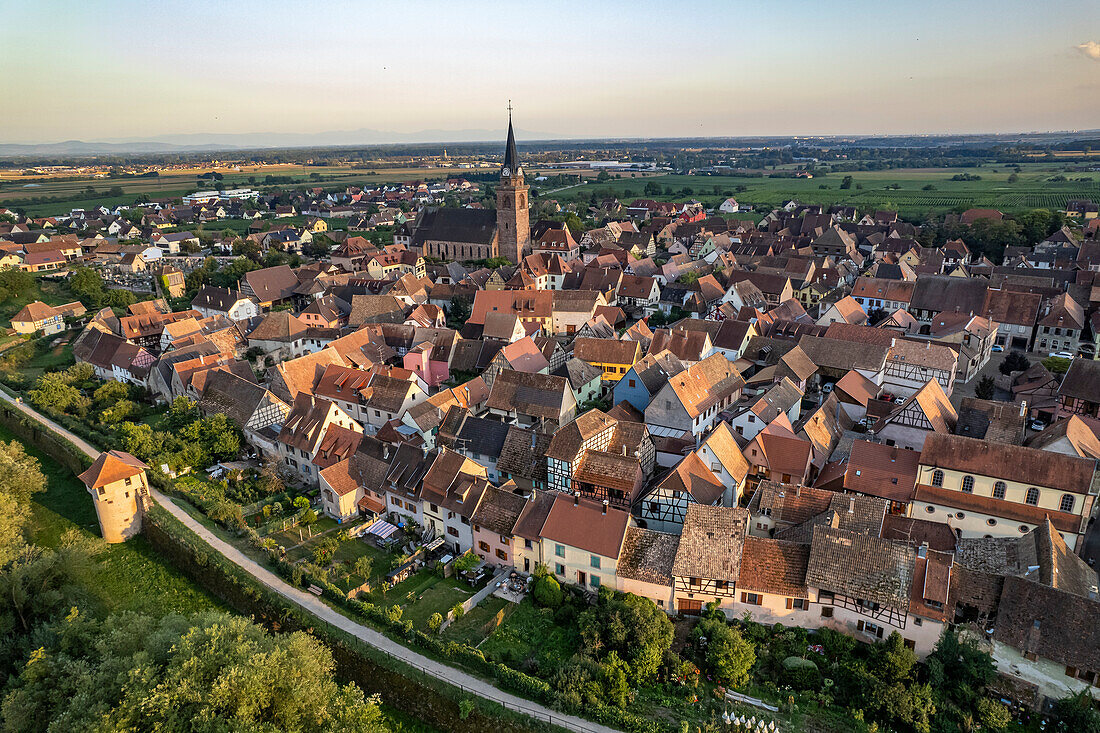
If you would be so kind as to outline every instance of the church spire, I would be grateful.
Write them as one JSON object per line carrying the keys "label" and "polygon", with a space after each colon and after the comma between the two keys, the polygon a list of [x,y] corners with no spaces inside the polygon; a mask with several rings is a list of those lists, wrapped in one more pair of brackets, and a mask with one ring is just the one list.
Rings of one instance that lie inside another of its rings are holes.
{"label": "church spire", "polygon": [[509,175],[514,175],[519,168],[515,140],[512,123],[511,115],[512,107],[509,99],[508,112],[509,110],[509,119],[506,148],[503,166],[503,171],[507,171]]}

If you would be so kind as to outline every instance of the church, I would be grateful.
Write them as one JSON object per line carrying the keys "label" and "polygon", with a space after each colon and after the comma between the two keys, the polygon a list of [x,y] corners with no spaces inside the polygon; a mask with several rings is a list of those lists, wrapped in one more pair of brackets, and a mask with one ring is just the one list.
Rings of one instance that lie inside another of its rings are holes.
{"label": "church", "polygon": [[460,261],[485,259],[502,256],[517,264],[530,252],[530,235],[528,190],[518,158],[510,112],[506,148],[496,195],[496,210],[425,207],[409,226],[408,239],[412,247],[426,257]]}

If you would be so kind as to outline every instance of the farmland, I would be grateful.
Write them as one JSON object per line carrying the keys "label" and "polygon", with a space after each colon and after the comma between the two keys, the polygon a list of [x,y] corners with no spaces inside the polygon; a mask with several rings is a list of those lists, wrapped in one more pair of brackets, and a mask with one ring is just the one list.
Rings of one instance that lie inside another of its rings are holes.
{"label": "farmland", "polygon": [[[900,169],[829,174],[811,179],[667,175],[638,180],[626,177],[601,183],[589,183],[553,194],[561,203],[614,196],[627,200],[637,197],[654,198],[658,200],[681,200],[692,197],[712,203],[730,194],[742,203],[757,206],[774,207],[793,199],[809,204],[833,205],[838,204],[853,205],[862,210],[896,209],[905,217],[918,218],[928,214],[942,214],[958,208],[987,207],[1009,212],[1036,208],[1061,209],[1068,200],[1080,198],[1100,199],[1100,174],[1064,174],[1058,165],[1044,164],[1021,164],[1021,171],[1014,182],[1007,180],[1014,171],[1008,167],[963,169],[955,168]],[[644,188],[648,182],[662,186],[662,194],[645,195]],[[961,172],[979,176],[981,180],[951,180]],[[1093,179],[1086,181],[1050,181],[1057,176]],[[841,189],[843,177],[852,176],[851,188]]]}
{"label": "farmland", "polygon": [[[771,208],[793,199],[809,204],[856,206],[862,210],[894,209],[911,219],[974,207],[991,207],[1007,212],[1036,208],[1063,209],[1068,200],[1079,198],[1100,199],[1100,174],[1066,173],[1061,163],[1022,163],[1014,181],[1008,180],[1015,167],[990,165],[972,168],[917,168],[829,173],[809,179],[707,175],[622,173],[620,177],[596,184],[593,171],[565,171],[583,176],[587,182],[548,194],[564,204],[614,196],[628,200],[641,196],[662,200],[702,199],[710,205],[731,194],[744,204]],[[67,177],[24,178],[9,171],[0,171],[0,204],[23,209],[31,216],[57,215],[71,209],[132,204],[138,197],[173,198],[213,185],[197,177],[204,169],[167,171],[156,177],[123,178]],[[219,168],[223,188],[250,187],[258,188],[323,186],[327,188],[418,180],[437,180],[450,176],[474,175],[485,169],[412,167],[388,168],[337,166],[268,165],[235,170]],[[661,194],[644,194],[646,183],[661,185]],[[530,166],[531,184],[540,172],[537,165]],[[849,188],[840,188],[845,175],[853,177]],[[951,180],[967,173],[979,180]],[[121,187],[122,195],[109,195],[111,187]],[[553,176],[563,171],[544,171]]]}

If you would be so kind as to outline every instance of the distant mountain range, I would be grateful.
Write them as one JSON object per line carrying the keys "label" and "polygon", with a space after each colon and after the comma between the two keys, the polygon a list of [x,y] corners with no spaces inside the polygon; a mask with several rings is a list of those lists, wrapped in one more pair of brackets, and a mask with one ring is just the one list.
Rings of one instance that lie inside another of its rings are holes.
{"label": "distant mountain range", "polygon": [[[185,152],[272,148],[292,148],[402,144],[482,142],[500,141],[502,145],[507,133],[504,129],[423,130],[407,133],[364,129],[315,133],[249,133],[229,134],[207,133],[164,135],[141,138],[110,138],[94,141],[73,140],[49,143],[0,143],[0,155],[15,156],[50,156]],[[581,139],[575,136],[564,136],[548,133],[517,129],[516,135],[526,140],[550,140]]]}

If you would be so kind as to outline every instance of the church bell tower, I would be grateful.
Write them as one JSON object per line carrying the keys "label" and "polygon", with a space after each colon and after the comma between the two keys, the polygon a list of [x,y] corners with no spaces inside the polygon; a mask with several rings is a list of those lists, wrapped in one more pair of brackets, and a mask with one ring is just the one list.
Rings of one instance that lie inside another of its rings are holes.
{"label": "church bell tower", "polygon": [[509,122],[505,155],[500,175],[500,184],[497,190],[497,221],[500,254],[519,265],[530,251],[530,232],[528,202],[528,187],[524,181],[524,174],[518,160],[511,117],[511,106],[509,102]]}

